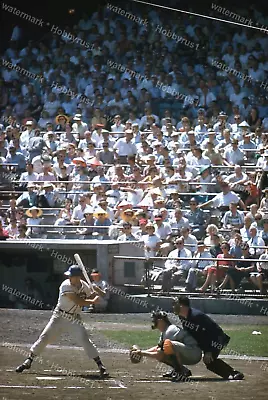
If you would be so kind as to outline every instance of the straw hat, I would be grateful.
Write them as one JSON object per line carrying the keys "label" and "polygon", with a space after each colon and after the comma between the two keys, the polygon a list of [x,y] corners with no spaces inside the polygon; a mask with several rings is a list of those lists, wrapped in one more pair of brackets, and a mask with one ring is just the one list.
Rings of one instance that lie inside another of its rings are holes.
{"label": "straw hat", "polygon": [[107,212],[102,208],[101,207],[97,207],[94,211],[94,212],[93,216],[97,218],[98,218],[99,214],[104,214],[106,219],[108,216]]}
{"label": "straw hat", "polygon": [[67,115],[59,114],[61,115],[57,115],[55,119],[56,124],[60,124],[59,120],[60,118],[64,118],[65,119],[65,123],[68,123],[70,121],[69,117],[65,116]]}
{"label": "straw hat", "polygon": [[25,214],[30,218],[32,217],[32,211],[35,210],[37,211],[37,217],[41,217],[43,213],[42,209],[34,206],[32,207],[27,210],[26,210]]}
{"label": "straw hat", "polygon": [[122,212],[124,213],[132,213],[134,216],[134,210],[130,209],[127,209]]}

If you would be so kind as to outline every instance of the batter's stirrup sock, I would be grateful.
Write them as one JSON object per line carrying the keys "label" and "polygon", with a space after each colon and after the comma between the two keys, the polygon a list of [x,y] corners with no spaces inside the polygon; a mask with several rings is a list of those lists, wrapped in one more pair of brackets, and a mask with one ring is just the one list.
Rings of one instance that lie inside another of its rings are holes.
{"label": "batter's stirrup sock", "polygon": [[99,356],[95,358],[94,359],[94,360],[99,368],[105,367],[104,366]]}

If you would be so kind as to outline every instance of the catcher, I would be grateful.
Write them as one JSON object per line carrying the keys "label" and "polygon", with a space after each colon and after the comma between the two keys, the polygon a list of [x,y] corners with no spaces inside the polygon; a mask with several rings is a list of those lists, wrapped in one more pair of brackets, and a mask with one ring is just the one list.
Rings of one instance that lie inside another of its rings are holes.
{"label": "catcher", "polygon": [[130,360],[134,363],[140,362],[143,356],[151,358],[168,365],[174,369],[162,375],[164,376],[162,377],[171,378],[173,382],[180,381],[192,375],[191,371],[183,365],[195,365],[202,359],[202,351],[198,346],[196,340],[185,330],[172,324],[168,318],[167,313],[162,311],[157,311],[152,313],[152,329],[158,329],[161,333],[158,345],[147,350],[140,350],[137,346],[133,346],[130,351]]}

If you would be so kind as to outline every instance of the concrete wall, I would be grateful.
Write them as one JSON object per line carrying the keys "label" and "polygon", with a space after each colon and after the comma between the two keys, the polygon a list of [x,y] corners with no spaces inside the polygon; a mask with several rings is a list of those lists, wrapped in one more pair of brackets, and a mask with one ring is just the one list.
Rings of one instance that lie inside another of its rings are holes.
{"label": "concrete wall", "polygon": [[[191,300],[191,306],[197,308],[206,313],[211,314],[238,315],[257,315],[268,316],[268,299],[259,300],[247,298],[241,299],[224,299],[202,298],[193,298]],[[148,297],[145,295],[130,295],[126,293],[126,295],[119,295],[113,294],[111,300],[109,311],[120,313],[139,313],[150,312],[157,309],[158,307],[163,310],[168,312],[172,312],[172,305],[173,301],[171,297],[158,297],[154,296]]]}
{"label": "concrete wall", "polygon": [[[126,283],[135,285],[140,284],[142,278],[144,274],[144,261],[136,260],[127,260],[127,257],[143,257],[144,253],[143,246],[136,242],[125,242],[120,244],[119,256],[126,256],[126,259],[114,259],[113,264],[113,277],[112,281],[113,285],[118,286],[126,284]],[[133,263],[134,271],[133,276],[129,276],[127,272],[131,272],[132,268],[130,264],[126,265],[124,263]]]}

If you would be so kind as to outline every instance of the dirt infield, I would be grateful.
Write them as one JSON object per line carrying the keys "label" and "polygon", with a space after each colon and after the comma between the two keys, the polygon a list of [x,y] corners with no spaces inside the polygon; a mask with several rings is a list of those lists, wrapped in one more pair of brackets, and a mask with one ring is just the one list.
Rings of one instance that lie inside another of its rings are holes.
{"label": "dirt infield", "polygon": [[[205,369],[202,363],[192,368],[193,378],[188,382],[173,383],[162,378],[162,372],[157,364],[151,361],[134,365],[129,362],[128,355],[121,352],[111,352],[108,343],[104,343],[97,329],[97,322],[105,322],[105,316],[88,316],[87,320],[91,318],[94,329],[92,336],[97,345],[102,349],[101,355],[111,374],[111,379],[98,380],[94,362],[87,359],[82,349],[75,347],[79,344],[66,335],[52,347],[48,347],[43,354],[41,360],[36,360],[29,371],[24,371],[21,375],[14,372],[17,365],[23,361],[28,351],[28,345],[36,339],[49,318],[49,312],[14,311],[0,310],[0,335],[2,339],[0,351],[0,400],[10,400],[29,399],[29,395],[41,400],[54,399],[81,399],[116,400],[125,399],[146,400],[163,398],[174,399],[180,398],[185,399],[219,400],[228,398],[233,400],[248,399],[266,399],[268,390],[267,373],[267,362],[234,360],[229,362],[236,368],[243,371],[246,377],[244,381],[225,382]],[[121,321],[125,324],[131,322],[124,316]],[[144,320],[135,320],[135,324],[139,323],[143,324]],[[106,318],[112,323],[111,317]]]}

